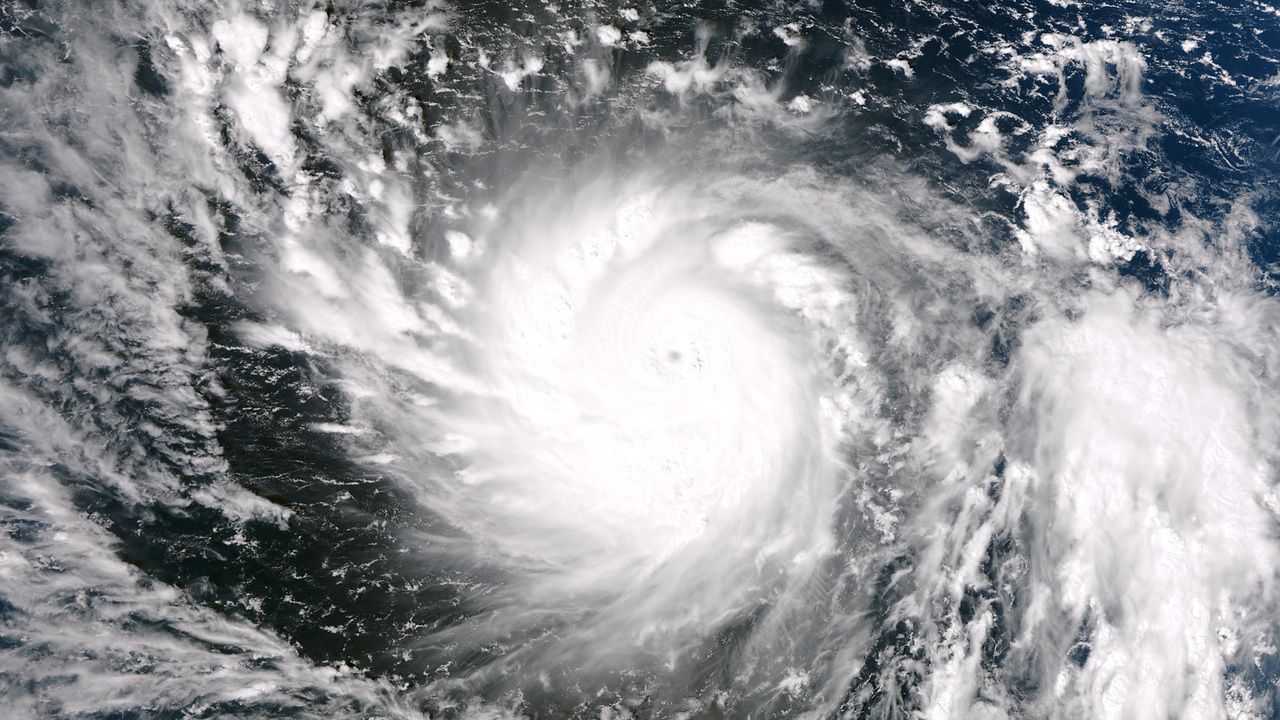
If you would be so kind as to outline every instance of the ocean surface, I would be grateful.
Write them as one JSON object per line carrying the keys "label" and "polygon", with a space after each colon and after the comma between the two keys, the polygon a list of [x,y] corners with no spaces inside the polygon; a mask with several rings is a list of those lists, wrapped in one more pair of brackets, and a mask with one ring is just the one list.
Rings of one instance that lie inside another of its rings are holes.
{"label": "ocean surface", "polygon": [[0,3],[0,717],[93,720],[232,718],[408,719],[1095,718],[1280,718],[1280,8],[1266,2],[811,0],[679,2],[102,2]]}

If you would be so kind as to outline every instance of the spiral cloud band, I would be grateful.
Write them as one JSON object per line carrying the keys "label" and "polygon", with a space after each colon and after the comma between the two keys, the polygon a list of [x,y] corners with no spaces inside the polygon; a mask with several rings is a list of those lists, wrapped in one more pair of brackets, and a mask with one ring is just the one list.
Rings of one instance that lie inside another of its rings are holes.
{"label": "spiral cloud band", "polygon": [[542,206],[493,222],[492,235],[477,243],[494,257],[467,259],[488,269],[480,282],[488,298],[475,302],[474,385],[482,390],[439,412],[465,464],[450,488],[458,521],[499,552],[536,567],[535,595],[604,597],[612,604],[612,632],[647,637],[679,630],[695,637],[759,601],[779,576],[801,581],[830,543],[831,506],[836,489],[839,424],[831,410],[841,391],[820,358],[824,329],[812,321],[839,311],[841,278],[800,253],[786,231],[767,222],[725,221],[712,206],[632,183],[615,191],[599,178],[575,202],[574,211]]}

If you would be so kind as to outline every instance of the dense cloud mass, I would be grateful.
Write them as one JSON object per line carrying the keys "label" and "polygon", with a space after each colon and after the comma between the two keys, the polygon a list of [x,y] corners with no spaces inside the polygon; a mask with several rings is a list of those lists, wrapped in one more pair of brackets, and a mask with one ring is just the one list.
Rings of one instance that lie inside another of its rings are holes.
{"label": "dense cloud mass", "polygon": [[983,8],[960,2],[451,3],[19,3],[0,7],[0,700],[12,718],[1271,718],[1280,714],[1280,493],[1279,136],[1280,10],[1263,2],[1166,6],[1018,0]]}

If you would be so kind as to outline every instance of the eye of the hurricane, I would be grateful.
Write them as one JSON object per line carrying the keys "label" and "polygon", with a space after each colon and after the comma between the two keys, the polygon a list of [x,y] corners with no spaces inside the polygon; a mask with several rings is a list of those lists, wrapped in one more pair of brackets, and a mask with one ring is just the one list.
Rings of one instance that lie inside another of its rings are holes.
{"label": "eye of the hurricane", "polygon": [[[823,386],[807,349],[812,347],[792,309],[773,301],[766,271],[740,259],[723,265],[711,241],[665,242],[644,234],[624,233],[627,243],[583,231],[541,235],[514,245],[492,276],[494,320],[485,341],[487,402],[469,425],[473,451],[464,489],[469,527],[504,553],[554,577],[555,592],[624,593],[641,585],[653,613],[665,602],[688,606],[705,619],[731,614],[749,589],[759,592],[762,576],[778,577],[826,535],[820,518],[829,481],[829,440],[820,420]],[[672,619],[670,606],[662,608],[665,623]]]}

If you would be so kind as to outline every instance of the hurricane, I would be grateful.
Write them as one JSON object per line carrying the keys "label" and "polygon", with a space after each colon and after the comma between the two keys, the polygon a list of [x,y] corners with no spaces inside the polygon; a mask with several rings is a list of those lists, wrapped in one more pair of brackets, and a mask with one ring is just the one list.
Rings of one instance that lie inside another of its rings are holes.
{"label": "hurricane", "polygon": [[1280,10],[1264,2],[1175,4],[1010,0],[999,3],[698,0],[684,3],[526,2],[17,2],[0,8],[0,708],[11,718],[459,718],[808,718],[1272,718],[1280,714],[1280,277],[1279,196]]}

